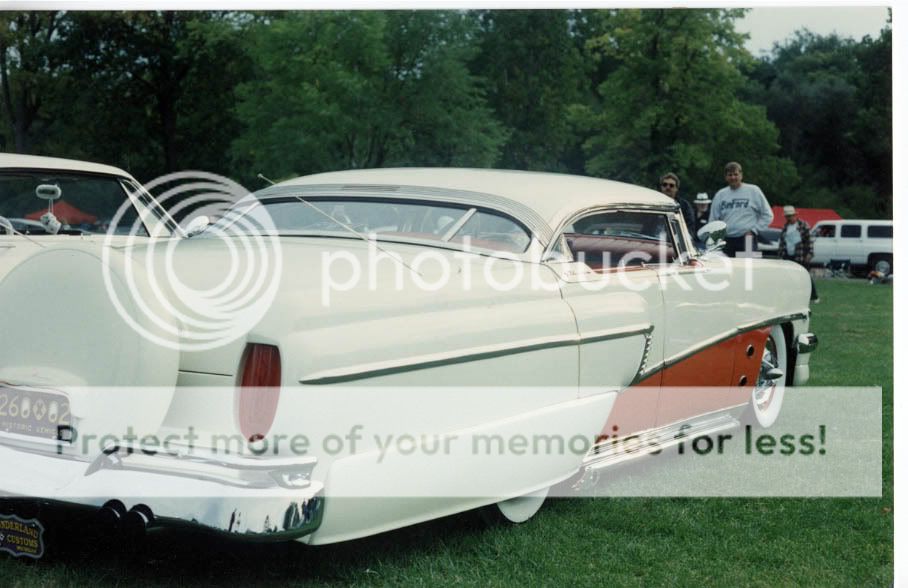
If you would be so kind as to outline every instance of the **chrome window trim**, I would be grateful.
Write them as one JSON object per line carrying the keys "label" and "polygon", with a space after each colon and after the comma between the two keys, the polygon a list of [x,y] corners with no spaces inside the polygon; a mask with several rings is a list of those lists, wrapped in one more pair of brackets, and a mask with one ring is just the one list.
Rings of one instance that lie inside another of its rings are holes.
{"label": "chrome window trim", "polygon": [[182,237],[186,236],[182,228],[153,196],[138,182],[121,176],[120,183],[127,197],[132,203],[149,237],[155,236],[153,230],[142,216],[141,209],[145,209],[162,224],[169,234],[158,237],[165,238],[177,236]]}
{"label": "chrome window trim", "polygon": [[[683,243],[685,252],[678,251],[678,256],[675,263],[681,267],[686,267],[690,261],[699,257],[700,253],[694,245],[682,214],[679,208],[672,216],[678,223],[678,227],[681,231],[680,235],[675,233],[673,224],[669,222],[676,239],[676,244]],[[682,263],[682,259],[686,260]]]}
{"label": "chrome window trim", "polygon": [[455,222],[451,229],[444,234],[441,241],[449,242],[477,212],[477,207],[472,207],[459,219]]}
{"label": "chrome window trim", "polygon": [[[532,251],[539,248],[539,241],[532,237],[525,251],[518,253],[509,252],[504,250],[487,248],[471,245],[469,251],[461,244],[411,237],[393,237],[389,234],[381,236],[374,242],[380,244],[389,243],[415,246],[430,247],[449,251],[494,258],[515,263],[527,263]],[[275,234],[282,238],[290,239],[297,238],[306,238],[329,239],[362,240],[351,234],[339,232],[332,232],[301,231],[294,233],[283,232]]]}

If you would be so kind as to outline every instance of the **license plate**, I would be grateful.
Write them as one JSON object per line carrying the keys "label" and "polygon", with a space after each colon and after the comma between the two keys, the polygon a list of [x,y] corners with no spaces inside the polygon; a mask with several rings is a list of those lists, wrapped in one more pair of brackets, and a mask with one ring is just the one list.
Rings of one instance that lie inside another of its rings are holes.
{"label": "license plate", "polygon": [[25,388],[0,385],[0,432],[58,440],[58,431],[64,431],[72,425],[69,399],[61,394]]}

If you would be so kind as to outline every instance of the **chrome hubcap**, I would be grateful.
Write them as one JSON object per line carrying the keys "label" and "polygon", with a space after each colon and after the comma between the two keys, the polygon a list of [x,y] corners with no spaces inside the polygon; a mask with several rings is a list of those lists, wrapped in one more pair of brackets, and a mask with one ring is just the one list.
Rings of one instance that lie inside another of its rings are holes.
{"label": "chrome hubcap", "polygon": [[776,378],[771,372],[779,367],[778,356],[774,340],[770,337],[767,341],[764,349],[759,376],[754,392],[754,398],[756,406],[759,410],[765,410],[770,404],[776,388]]}

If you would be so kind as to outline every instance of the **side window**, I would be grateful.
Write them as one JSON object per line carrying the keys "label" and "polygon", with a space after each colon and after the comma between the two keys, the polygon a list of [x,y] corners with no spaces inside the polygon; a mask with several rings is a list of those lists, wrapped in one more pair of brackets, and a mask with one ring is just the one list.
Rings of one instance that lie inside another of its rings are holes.
{"label": "side window", "polygon": [[814,232],[814,236],[817,238],[835,238],[835,225],[818,225]]}
{"label": "side window", "polygon": [[666,214],[634,211],[615,211],[595,214],[579,219],[566,229],[564,236],[567,244],[575,260],[586,264],[595,270],[607,270],[617,268],[673,263],[678,256]]}
{"label": "side window", "polygon": [[868,228],[868,238],[874,238],[891,239],[893,236],[893,227],[890,225],[869,225]]}
{"label": "side window", "polygon": [[526,250],[532,239],[527,231],[513,220],[502,215],[481,211],[472,215],[469,219],[455,234],[451,239],[451,242],[462,242],[465,237],[469,237],[473,245],[488,249],[513,253],[520,253]]}
{"label": "side window", "polygon": [[841,238],[861,238],[861,225],[842,225],[841,230]]}
{"label": "side window", "polygon": [[675,249],[678,253],[677,258],[681,261],[686,263],[691,258],[691,253],[688,249],[683,230],[683,223],[678,215],[672,215],[669,220],[674,239]]}

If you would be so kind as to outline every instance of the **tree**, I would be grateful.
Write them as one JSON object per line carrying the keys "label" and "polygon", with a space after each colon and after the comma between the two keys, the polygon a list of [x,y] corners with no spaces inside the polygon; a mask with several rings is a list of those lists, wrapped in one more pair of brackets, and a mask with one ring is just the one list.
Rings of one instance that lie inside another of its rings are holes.
{"label": "tree", "polygon": [[575,109],[574,117],[591,135],[585,144],[588,156],[587,169],[591,174],[652,186],[661,173],[672,169],[682,176],[682,184],[697,190],[709,190],[721,183],[723,163],[733,159],[742,163],[748,178],[760,184],[771,199],[788,193],[797,182],[796,170],[789,160],[778,157],[777,129],[768,121],[764,108],[744,102],[738,94],[746,81],[740,70],[748,68],[751,58],[743,47],[743,37],[734,31],[734,20],[744,13],[740,10],[615,10],[605,13],[603,35],[591,41],[591,50],[617,62],[617,68],[599,87],[601,107]]}
{"label": "tree", "polygon": [[782,151],[796,162],[804,182],[791,201],[797,204],[817,206],[825,205],[859,216],[891,216],[892,131],[891,126],[891,31],[886,28],[877,40],[868,37],[858,42],[832,35],[821,37],[803,29],[782,44],[777,44],[770,58],[765,58],[752,76],[751,99],[765,105],[769,118],[780,128]]}
{"label": "tree", "polygon": [[509,131],[509,137],[503,148],[499,165],[506,168],[553,171],[567,171],[566,162],[579,141],[569,121],[568,112],[571,105],[583,101],[589,93],[589,78],[578,41],[577,13],[564,10],[516,10],[500,11],[489,10],[476,13],[482,28],[478,37],[480,52],[473,61],[474,71],[487,80],[489,103],[494,108],[496,116]]}
{"label": "tree", "polygon": [[250,19],[244,14],[209,12],[166,12],[138,12],[74,13],[63,44],[70,56],[69,69],[72,97],[64,106],[79,123],[70,127],[71,134],[62,141],[72,148],[85,144],[87,153],[77,155],[120,164],[141,178],[181,169],[201,169],[229,174],[225,152],[238,127],[233,114],[235,85],[248,74],[248,63],[241,48],[243,26]]}
{"label": "tree", "polygon": [[853,131],[848,134],[848,139],[861,148],[860,175],[855,178],[871,187],[876,196],[864,214],[884,218],[892,218],[893,208],[893,162],[892,139],[893,134],[892,111],[892,31],[888,25],[877,40],[865,37],[857,47],[857,57],[860,71],[864,74],[856,83],[860,98]]}
{"label": "tree", "polygon": [[505,134],[487,105],[478,80],[470,74],[466,64],[472,53],[469,18],[458,12],[364,12],[290,13],[259,24],[250,39],[249,50],[257,71],[253,80],[239,85],[237,114],[246,128],[233,144],[234,161],[249,177],[260,171],[275,177],[343,168],[381,167],[391,165],[458,165],[489,166],[496,161]]}
{"label": "tree", "polygon": [[53,82],[59,65],[59,53],[56,49],[58,28],[62,16],[61,12],[0,13],[0,92],[3,111],[13,135],[13,151],[27,154],[32,150],[34,126],[41,118],[50,93],[56,89]]}

